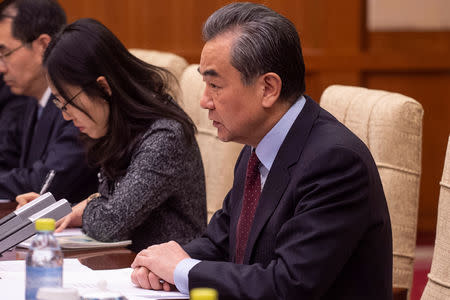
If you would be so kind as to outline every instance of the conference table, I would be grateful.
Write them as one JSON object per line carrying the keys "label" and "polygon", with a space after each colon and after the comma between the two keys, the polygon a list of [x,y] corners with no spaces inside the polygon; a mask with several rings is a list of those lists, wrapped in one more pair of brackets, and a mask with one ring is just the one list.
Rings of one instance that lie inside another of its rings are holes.
{"label": "conference table", "polygon": [[[94,270],[102,270],[124,268],[129,267],[137,254],[126,248],[112,248],[114,249],[76,250],[64,251],[64,258],[76,258],[84,265]],[[0,258],[0,261],[11,260],[23,260],[26,256],[26,249],[16,248],[12,250],[4,252]],[[404,288],[399,288],[393,287],[393,300],[406,300],[408,290]],[[5,203],[0,203],[0,218],[8,214],[15,208],[15,204]]]}
{"label": "conference table", "polygon": [[[103,270],[125,268],[129,267],[137,254],[126,248],[113,248],[111,249],[107,249],[77,250],[63,251],[64,258],[76,258],[84,265],[94,270]],[[12,250],[4,252],[0,258],[0,261],[13,260],[23,260],[26,258],[27,250],[20,248],[15,248]]]}

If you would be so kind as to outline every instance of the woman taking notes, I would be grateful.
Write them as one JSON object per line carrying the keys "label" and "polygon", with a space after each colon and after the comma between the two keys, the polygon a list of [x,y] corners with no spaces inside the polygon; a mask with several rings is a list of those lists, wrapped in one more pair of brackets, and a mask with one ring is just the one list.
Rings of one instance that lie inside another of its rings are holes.
{"label": "woman taking notes", "polygon": [[51,41],[44,55],[44,64],[47,70],[49,85],[55,97],[54,101],[66,120],[71,120],[80,130],[87,149],[88,161],[102,168],[99,177],[99,192],[75,206],[72,213],[59,222],[59,231],[68,226],[82,226],[84,232],[93,238],[102,241],[132,240],[131,250],[138,251],[153,244],[173,240],[184,243],[200,235],[206,226],[206,208],[204,174],[200,153],[194,136],[195,128],[191,120],[172,98],[167,83],[172,75],[164,69],[146,63],[131,55],[120,41],[103,25],[93,19],[81,19],[69,25]]}

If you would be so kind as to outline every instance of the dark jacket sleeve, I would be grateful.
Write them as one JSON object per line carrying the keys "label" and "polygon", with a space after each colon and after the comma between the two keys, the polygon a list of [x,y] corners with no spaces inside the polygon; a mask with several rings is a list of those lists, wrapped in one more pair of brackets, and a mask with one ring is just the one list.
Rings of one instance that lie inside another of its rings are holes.
{"label": "dark jacket sleeve", "polygon": [[[0,161],[0,174],[13,168],[18,167],[20,162],[21,138],[23,134],[24,118],[27,102],[35,100],[29,97],[12,95],[8,88],[0,79]],[[4,147],[4,145],[8,145],[8,147]]]}
{"label": "dark jacket sleeve", "polygon": [[[228,250],[229,246],[229,217],[227,208],[225,207],[216,212],[213,216],[210,223],[207,227],[206,233],[201,237],[193,240],[189,243],[183,246],[184,250],[193,258],[203,260],[220,260],[225,261],[229,260]],[[225,199],[224,203],[229,203],[229,193]]]}
{"label": "dark jacket sleeve", "polygon": [[[231,190],[226,196],[223,202],[223,207],[216,212],[212,217],[203,236],[193,240],[189,243],[183,246],[184,250],[193,258],[201,260],[222,260],[226,261],[230,259],[229,250],[229,235],[231,204],[230,200]],[[241,152],[236,161],[234,173],[236,174],[236,169],[240,162],[245,148]]]}
{"label": "dark jacket sleeve", "polygon": [[[0,122],[1,129],[0,142],[0,176],[7,173],[11,170],[20,166],[20,159],[22,148],[21,142],[21,138],[23,134],[23,120],[20,120],[20,114],[16,114],[16,118],[11,118],[11,114],[7,117],[2,115]],[[5,113],[10,113],[9,109],[6,109]]]}
{"label": "dark jacket sleeve", "polygon": [[23,116],[27,100],[28,101],[34,101],[28,97],[20,96],[16,96],[12,95],[7,99],[7,103],[4,103],[0,113],[0,142],[7,136],[7,132],[13,128],[20,127],[23,123],[22,116]]}

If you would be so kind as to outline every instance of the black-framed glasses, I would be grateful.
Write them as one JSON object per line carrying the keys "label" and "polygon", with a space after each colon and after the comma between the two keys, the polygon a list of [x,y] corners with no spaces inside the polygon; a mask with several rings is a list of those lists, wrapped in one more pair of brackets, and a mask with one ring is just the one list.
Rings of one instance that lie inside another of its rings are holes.
{"label": "black-framed glasses", "polygon": [[18,50],[25,46],[25,45],[23,42],[21,45],[5,53],[0,53],[0,60],[4,63],[6,63],[6,60],[4,60]]}
{"label": "black-framed glasses", "polygon": [[80,95],[83,91],[83,89],[82,89],[72,97],[64,104],[57,98],[55,97],[53,97],[53,102],[57,108],[58,108],[63,112],[67,112],[67,105],[72,103],[75,98]]}

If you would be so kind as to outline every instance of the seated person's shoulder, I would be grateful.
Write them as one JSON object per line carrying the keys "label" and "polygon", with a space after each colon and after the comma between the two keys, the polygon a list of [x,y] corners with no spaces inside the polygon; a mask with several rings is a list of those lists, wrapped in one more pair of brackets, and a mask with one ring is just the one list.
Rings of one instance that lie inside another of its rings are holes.
{"label": "seated person's shoulder", "polygon": [[339,153],[346,152],[352,152],[358,156],[371,156],[370,152],[365,143],[355,134],[343,124],[337,120],[328,113],[325,113],[312,129],[310,133],[307,141],[305,144],[305,149],[310,149],[318,155],[331,152]]}
{"label": "seated person's shoulder", "polygon": [[167,142],[172,141],[170,142],[176,144],[181,143],[184,139],[184,133],[182,125],[177,121],[175,120],[162,118],[162,119],[155,120],[144,134],[142,138],[143,144],[149,143],[153,140],[158,139],[166,140]]}
{"label": "seated person's shoulder", "polygon": [[154,121],[149,128],[149,130],[147,131],[147,135],[148,134],[152,132],[160,130],[164,130],[172,133],[177,135],[182,134],[182,125],[178,122],[172,119],[162,118]]}
{"label": "seated person's shoulder", "polygon": [[155,154],[179,161],[182,160],[189,160],[197,162],[201,160],[198,148],[198,146],[195,141],[195,137],[193,143],[188,143],[181,123],[175,120],[169,119],[159,119],[154,121],[143,135],[140,142],[138,144],[136,153],[147,153],[153,158],[155,158]]}

